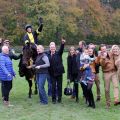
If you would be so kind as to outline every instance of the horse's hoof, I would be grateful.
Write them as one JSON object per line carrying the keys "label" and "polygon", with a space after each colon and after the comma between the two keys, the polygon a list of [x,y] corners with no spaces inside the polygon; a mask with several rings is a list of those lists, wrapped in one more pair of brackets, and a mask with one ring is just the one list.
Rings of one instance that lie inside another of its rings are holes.
{"label": "horse's hoof", "polygon": [[35,89],[34,94],[37,95],[38,93],[37,89],[36,91]]}
{"label": "horse's hoof", "polygon": [[33,97],[29,96],[27,97],[30,99]]}

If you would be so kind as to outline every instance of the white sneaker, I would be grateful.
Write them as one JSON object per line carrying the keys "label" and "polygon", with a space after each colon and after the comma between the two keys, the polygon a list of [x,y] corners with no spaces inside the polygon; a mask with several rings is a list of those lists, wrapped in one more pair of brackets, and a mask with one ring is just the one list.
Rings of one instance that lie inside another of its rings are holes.
{"label": "white sneaker", "polygon": [[11,105],[9,101],[3,101],[3,102],[6,107],[11,107],[15,105]]}
{"label": "white sneaker", "polygon": [[9,104],[8,103],[8,107],[13,107],[15,105]]}

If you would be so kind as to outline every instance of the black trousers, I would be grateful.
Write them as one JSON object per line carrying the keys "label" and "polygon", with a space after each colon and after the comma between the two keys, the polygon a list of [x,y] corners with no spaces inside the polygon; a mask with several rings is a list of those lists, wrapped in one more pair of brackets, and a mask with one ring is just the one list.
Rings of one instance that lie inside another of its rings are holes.
{"label": "black trousers", "polygon": [[62,94],[62,75],[58,76],[55,76],[57,77],[51,76],[52,82],[52,102],[56,102],[56,98],[58,97],[57,101],[58,100],[60,102],[61,102]]}
{"label": "black trousers", "polygon": [[76,100],[78,100],[78,81],[76,79],[74,82],[74,88]]}
{"label": "black trousers", "polygon": [[4,101],[9,101],[9,95],[10,91],[12,88],[12,81],[2,81],[1,85],[1,89],[2,95]]}
{"label": "black trousers", "polygon": [[95,107],[94,96],[93,95],[92,88],[92,84],[88,83],[86,86],[85,84],[81,82],[81,85],[83,92],[84,95],[89,104],[89,106]]}
{"label": "black trousers", "polygon": [[81,86],[83,93],[83,95],[86,99],[87,102],[87,87],[88,86],[84,85],[85,84],[81,82]]}

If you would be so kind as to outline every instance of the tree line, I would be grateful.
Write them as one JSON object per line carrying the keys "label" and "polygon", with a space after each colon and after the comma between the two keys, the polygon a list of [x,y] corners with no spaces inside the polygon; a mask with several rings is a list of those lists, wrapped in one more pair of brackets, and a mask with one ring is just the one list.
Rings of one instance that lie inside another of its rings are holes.
{"label": "tree line", "polygon": [[102,43],[112,44],[117,43],[115,44],[120,44],[120,8],[118,7],[113,7],[117,2],[119,7],[119,1],[120,0],[109,3],[112,4],[112,5],[108,5],[99,0],[21,0],[0,0],[1,4],[0,5],[0,37],[6,38],[11,40],[12,43],[17,44],[22,44],[22,38],[25,32],[24,27],[27,23],[28,23],[32,24],[33,28],[33,29],[37,29],[38,23],[38,19],[40,16],[43,17],[44,21],[44,27],[43,32],[42,32],[39,37],[41,45],[42,44],[48,45],[49,41],[54,41],[58,44],[60,41],[60,37],[65,37],[67,40],[67,44],[78,44],[78,41],[83,40],[84,40],[89,43],[89,42],[93,42],[97,44]]}

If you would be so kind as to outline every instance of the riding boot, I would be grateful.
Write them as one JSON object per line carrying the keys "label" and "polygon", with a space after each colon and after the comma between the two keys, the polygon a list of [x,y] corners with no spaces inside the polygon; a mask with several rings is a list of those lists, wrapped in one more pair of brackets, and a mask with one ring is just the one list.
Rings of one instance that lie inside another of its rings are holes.
{"label": "riding boot", "polygon": [[32,89],[29,89],[29,98],[33,97],[32,96]]}

